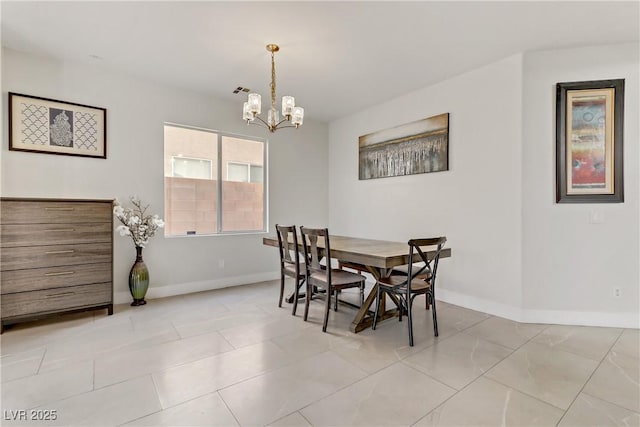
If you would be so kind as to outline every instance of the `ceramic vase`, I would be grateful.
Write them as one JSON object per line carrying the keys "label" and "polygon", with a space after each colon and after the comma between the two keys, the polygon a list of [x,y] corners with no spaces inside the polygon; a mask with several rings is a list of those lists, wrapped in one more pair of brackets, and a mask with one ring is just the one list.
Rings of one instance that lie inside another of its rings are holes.
{"label": "ceramic vase", "polygon": [[132,306],[137,306],[146,304],[145,297],[149,283],[149,272],[147,267],[142,258],[142,247],[136,246],[136,260],[131,269],[129,276],[129,289],[133,299]]}

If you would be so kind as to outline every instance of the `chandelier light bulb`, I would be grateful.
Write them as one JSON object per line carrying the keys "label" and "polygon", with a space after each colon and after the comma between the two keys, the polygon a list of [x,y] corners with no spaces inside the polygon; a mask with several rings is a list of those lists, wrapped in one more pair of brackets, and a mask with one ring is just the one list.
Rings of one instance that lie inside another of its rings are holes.
{"label": "chandelier light bulb", "polygon": [[295,98],[292,96],[283,96],[282,99],[282,114],[285,116],[291,116],[293,108],[295,107]]}
{"label": "chandelier light bulb", "polygon": [[304,108],[300,107],[294,107],[292,113],[291,120],[292,126],[293,124],[296,128],[297,127],[303,124],[304,114]]}
{"label": "chandelier light bulb", "polygon": [[248,96],[249,111],[255,115],[257,115],[261,113],[261,95],[256,93],[250,93]]}
{"label": "chandelier light bulb", "polygon": [[254,120],[254,117],[251,111],[250,112],[250,107],[248,102],[244,102],[243,109],[243,119],[249,122],[250,121]]}

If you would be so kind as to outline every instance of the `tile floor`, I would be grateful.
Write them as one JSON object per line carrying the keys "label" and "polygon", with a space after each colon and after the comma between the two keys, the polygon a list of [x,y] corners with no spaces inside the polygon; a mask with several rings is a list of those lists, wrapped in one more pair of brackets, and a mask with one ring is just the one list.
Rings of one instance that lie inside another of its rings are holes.
{"label": "tile floor", "polygon": [[[356,335],[348,331],[356,310],[343,306],[331,313],[328,333],[321,333],[322,300],[313,301],[309,322],[302,322],[303,305],[295,318],[290,315],[291,305],[277,308],[277,285],[276,281],[151,301],[144,307],[117,306],[113,317],[101,312],[85,313],[10,327],[0,338],[2,425],[251,426],[374,426],[383,425],[406,426],[640,426],[640,347],[639,330],[522,324],[440,302],[439,307],[440,337],[434,338],[429,311],[415,310],[415,347],[409,347],[405,321],[387,320],[376,331],[368,330]],[[55,420],[37,420],[55,413]]]}

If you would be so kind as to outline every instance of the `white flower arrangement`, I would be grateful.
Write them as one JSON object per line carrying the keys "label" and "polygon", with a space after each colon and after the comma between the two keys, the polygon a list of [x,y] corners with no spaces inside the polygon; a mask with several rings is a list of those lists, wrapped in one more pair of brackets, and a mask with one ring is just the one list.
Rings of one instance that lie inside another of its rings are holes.
{"label": "white flower arrangement", "polygon": [[113,212],[115,216],[122,224],[115,228],[121,236],[130,236],[136,247],[146,247],[150,238],[155,235],[157,230],[164,227],[164,221],[157,215],[147,215],[146,211],[149,205],[143,206],[141,201],[134,196],[129,198],[134,208],[122,207],[116,199]]}

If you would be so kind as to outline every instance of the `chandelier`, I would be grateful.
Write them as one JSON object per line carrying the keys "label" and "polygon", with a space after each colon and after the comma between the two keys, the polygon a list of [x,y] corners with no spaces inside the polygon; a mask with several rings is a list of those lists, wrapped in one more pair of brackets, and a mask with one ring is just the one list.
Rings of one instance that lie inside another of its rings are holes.
{"label": "chandelier", "polygon": [[297,128],[303,124],[304,112],[304,108],[295,106],[295,98],[292,96],[282,96],[282,113],[283,117],[281,120],[279,111],[275,108],[276,90],[276,79],[274,54],[279,51],[279,46],[275,44],[268,44],[266,47],[267,51],[271,52],[271,82],[270,86],[271,92],[271,105],[269,109],[266,122],[261,116],[261,95],[257,93],[250,93],[248,96],[248,101],[244,103],[243,110],[243,119],[249,124],[261,124],[268,128],[270,132],[274,133],[276,129],[288,127],[293,127]]}

